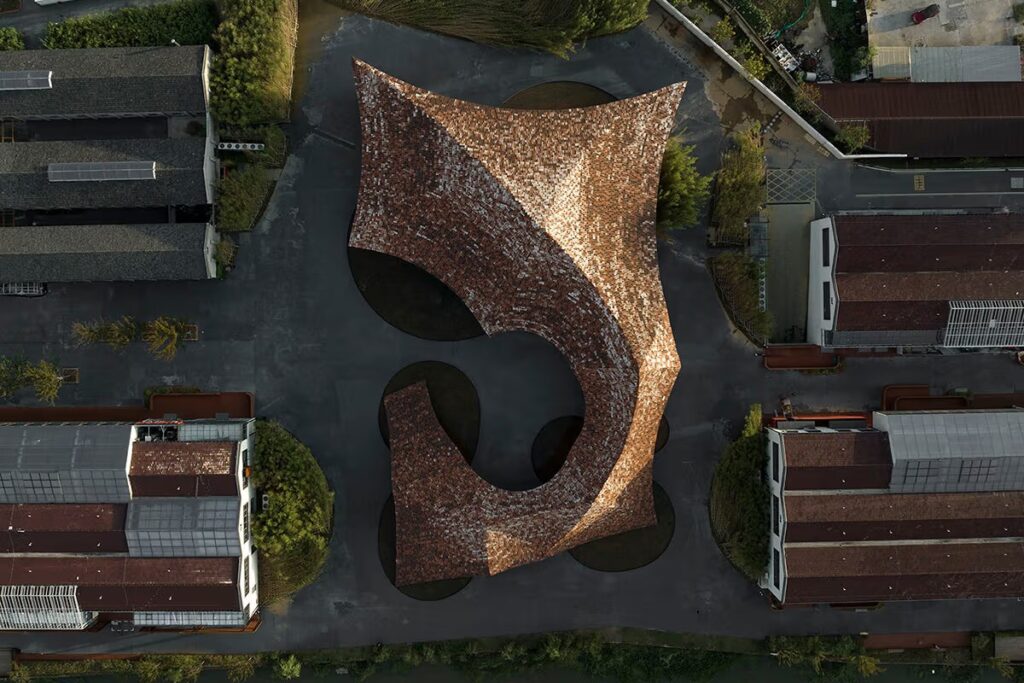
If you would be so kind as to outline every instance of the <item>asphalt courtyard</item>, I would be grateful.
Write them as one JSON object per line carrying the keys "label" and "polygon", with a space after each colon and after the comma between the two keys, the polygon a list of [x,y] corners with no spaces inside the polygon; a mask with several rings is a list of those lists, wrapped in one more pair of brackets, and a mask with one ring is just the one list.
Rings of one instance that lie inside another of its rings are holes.
{"label": "asphalt courtyard", "polygon": [[[683,367],[667,409],[672,436],[655,461],[655,477],[672,500],[678,524],[668,550],[656,561],[632,572],[602,573],[585,568],[567,554],[493,577],[477,577],[458,594],[439,602],[416,602],[391,587],[377,559],[377,522],[390,488],[388,452],[377,428],[378,402],[389,377],[406,365],[423,360],[442,360],[463,370],[478,389],[482,412],[477,460],[482,470],[515,479],[530,470],[530,443],[548,420],[581,411],[579,387],[560,354],[537,337],[518,333],[458,342],[428,342],[403,334],[383,321],[364,302],[349,273],[345,244],[359,177],[358,122],[350,62],[353,55],[421,87],[476,102],[497,104],[531,84],[555,80],[583,81],[623,98],[681,80],[690,82],[678,115],[705,171],[716,168],[723,141],[721,122],[706,95],[708,84],[685,45],[666,46],[646,28],[589,42],[567,61],[537,53],[485,47],[351,16],[330,30],[308,72],[301,111],[291,130],[292,152],[266,216],[252,234],[242,236],[239,265],[226,281],[56,286],[41,300],[0,300],[0,354],[45,355],[82,370],[82,383],[65,389],[62,400],[76,404],[137,403],[147,385],[184,382],[210,390],[255,391],[258,415],[278,420],[313,448],[336,492],[335,529],[330,559],[321,580],[298,594],[286,610],[267,613],[261,630],[251,635],[32,633],[1,635],[0,645],[45,652],[234,651],[315,648],[614,626],[758,637],[774,633],[996,630],[1024,628],[1024,612],[1016,601],[895,604],[865,614],[821,608],[777,611],[727,563],[711,538],[706,501],[715,460],[753,402],[763,402],[769,410],[787,395],[800,407],[860,409],[875,405],[886,383],[919,382],[942,388],[967,386],[979,391],[1020,390],[1024,371],[1003,355],[852,360],[839,376],[767,373],[750,345],[730,328],[706,271],[702,229],[690,230],[658,252],[664,286]],[[140,345],[120,355],[101,348],[72,348],[69,332],[72,321],[123,316],[183,315],[201,324],[202,340],[187,346],[171,364],[151,360]]]}

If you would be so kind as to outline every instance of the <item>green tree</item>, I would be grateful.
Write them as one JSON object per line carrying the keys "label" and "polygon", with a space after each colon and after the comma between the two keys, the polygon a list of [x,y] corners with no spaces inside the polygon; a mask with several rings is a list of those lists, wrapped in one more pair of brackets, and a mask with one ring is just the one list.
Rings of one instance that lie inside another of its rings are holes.
{"label": "green tree", "polygon": [[[752,581],[757,581],[764,575],[769,559],[769,492],[762,475],[767,462],[761,417],[761,405],[752,405],[746,417],[743,430],[739,438],[727,447],[715,470],[711,493],[710,512],[713,534],[724,554]],[[780,661],[802,661],[806,653],[789,647],[779,654]]]}
{"label": "green tree", "polygon": [[657,219],[660,229],[692,226],[698,222],[700,213],[710,194],[711,177],[700,174],[696,167],[695,147],[691,145],[683,145],[680,137],[673,137],[668,140],[661,167],[657,207]]}
{"label": "green tree", "polygon": [[712,218],[714,225],[714,239],[715,243],[745,244],[747,240],[746,220],[760,210],[764,200],[765,164],[765,153],[759,126],[732,135],[732,147],[723,154],[722,166],[717,176],[715,200]]}
{"label": "green tree", "polygon": [[867,125],[863,123],[846,123],[840,125],[839,129],[836,135],[836,140],[846,148],[848,152],[852,153],[861,149],[867,145],[871,138],[871,133]]}
{"label": "green tree", "polygon": [[73,322],[71,328],[71,332],[73,340],[76,346],[80,346],[92,344],[101,341],[102,337],[102,322],[92,322],[88,323],[80,322]]}
{"label": "green tree", "polygon": [[142,335],[143,340],[148,344],[149,351],[157,358],[161,360],[170,361],[175,358],[180,344],[183,340],[190,323],[184,319],[162,316],[145,324]]}
{"label": "green tree", "polygon": [[24,40],[18,30],[12,27],[0,27],[0,51],[21,50],[25,48]]}
{"label": "green tree", "polygon": [[64,380],[59,368],[53,363],[42,359],[37,364],[24,366],[24,378],[33,388],[39,401],[51,404],[55,403]]}
{"label": "green tree", "polygon": [[751,54],[742,60],[743,66],[755,79],[763,81],[771,72],[771,68],[761,55],[757,54]]}
{"label": "green tree", "polygon": [[293,653],[276,660],[274,666],[274,674],[277,678],[285,680],[298,679],[301,675],[301,663]]}
{"label": "green tree", "polygon": [[8,398],[27,385],[26,372],[29,364],[24,360],[6,357],[0,357],[0,398]]}
{"label": "green tree", "polygon": [[123,316],[119,320],[108,324],[105,327],[102,341],[115,349],[121,349],[135,341],[138,335],[138,325],[134,318],[130,316]]}
{"label": "green tree", "polygon": [[720,45],[728,41],[732,41],[735,37],[735,29],[730,19],[727,17],[721,20],[711,27],[708,34],[714,41]]}
{"label": "green tree", "polygon": [[210,42],[210,37],[217,24],[217,12],[213,1],[207,0],[176,0],[175,2],[147,7],[128,7],[112,12],[87,15],[49,23],[43,43],[48,48],[140,47],[170,45],[173,39],[182,45],[202,45]]}

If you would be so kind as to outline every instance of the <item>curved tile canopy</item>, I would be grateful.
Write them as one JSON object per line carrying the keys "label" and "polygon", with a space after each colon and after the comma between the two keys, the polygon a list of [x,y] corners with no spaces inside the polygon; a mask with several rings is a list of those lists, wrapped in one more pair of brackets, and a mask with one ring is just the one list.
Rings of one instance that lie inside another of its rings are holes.
{"label": "curved tile canopy", "polygon": [[528,491],[504,491],[483,480],[466,463],[435,418],[425,385],[415,385],[385,398],[392,447],[392,478],[397,524],[397,584],[402,584],[501,571],[550,556],[594,539],[654,524],[651,463],[659,421],[680,367],[658,275],[654,226],[659,166],[685,84],[679,83],[641,96],[593,107],[552,111],[504,110],[454,100],[411,86],[356,60],[354,66],[362,133],[362,173],[350,245],[400,257],[432,273],[462,298],[488,335],[525,330],[544,337],[565,355],[581,386],[585,404],[584,425],[561,470],[547,483]]}

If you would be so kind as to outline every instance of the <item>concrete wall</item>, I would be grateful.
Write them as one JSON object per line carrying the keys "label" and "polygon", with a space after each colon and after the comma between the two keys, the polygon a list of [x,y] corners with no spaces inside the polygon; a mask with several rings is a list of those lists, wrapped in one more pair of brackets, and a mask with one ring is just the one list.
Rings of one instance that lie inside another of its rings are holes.
{"label": "concrete wall", "polygon": [[[833,275],[838,251],[834,224],[831,218],[824,218],[810,222],[810,242],[809,257],[806,338],[809,344],[823,345],[823,332],[834,329],[839,304]],[[824,317],[824,291],[823,286],[824,282],[829,282],[830,302],[830,315],[828,321]],[[828,228],[829,256],[828,266],[823,265],[823,231]]]}

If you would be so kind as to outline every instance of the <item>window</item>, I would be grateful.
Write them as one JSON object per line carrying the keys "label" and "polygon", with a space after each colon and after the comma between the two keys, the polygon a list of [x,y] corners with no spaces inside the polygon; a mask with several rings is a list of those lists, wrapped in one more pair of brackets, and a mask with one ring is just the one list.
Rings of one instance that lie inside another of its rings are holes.
{"label": "window", "polygon": [[242,476],[243,474],[242,485],[243,489],[247,488],[249,481],[250,464],[248,454],[248,448],[242,450],[241,458],[242,466]]}
{"label": "window", "polygon": [[772,441],[772,478],[774,482],[779,483],[780,481],[780,450],[778,442]]}
{"label": "window", "polygon": [[830,229],[825,227],[822,231],[822,267],[830,267],[830,254],[831,250],[830,239]]}
{"label": "window", "polygon": [[996,478],[998,471],[998,464],[996,460],[991,458],[983,458],[981,459],[972,459],[960,461],[960,471],[958,477],[958,483],[962,483],[976,485],[989,482]]}
{"label": "window", "polygon": [[780,572],[781,568],[781,559],[779,550],[773,548],[773,584],[776,589],[780,588],[781,584]]}
{"label": "window", "polygon": [[823,282],[823,320],[831,320],[831,291],[829,282]]}
{"label": "window", "polygon": [[243,564],[244,580],[244,595],[248,595],[250,591],[250,559],[247,555],[244,560]]}
{"label": "window", "polygon": [[773,496],[772,523],[773,532],[777,537],[780,532],[780,500],[778,496]]}
{"label": "window", "polygon": [[243,542],[248,542],[250,538],[250,523],[249,504],[245,503],[242,508],[243,522]]}

